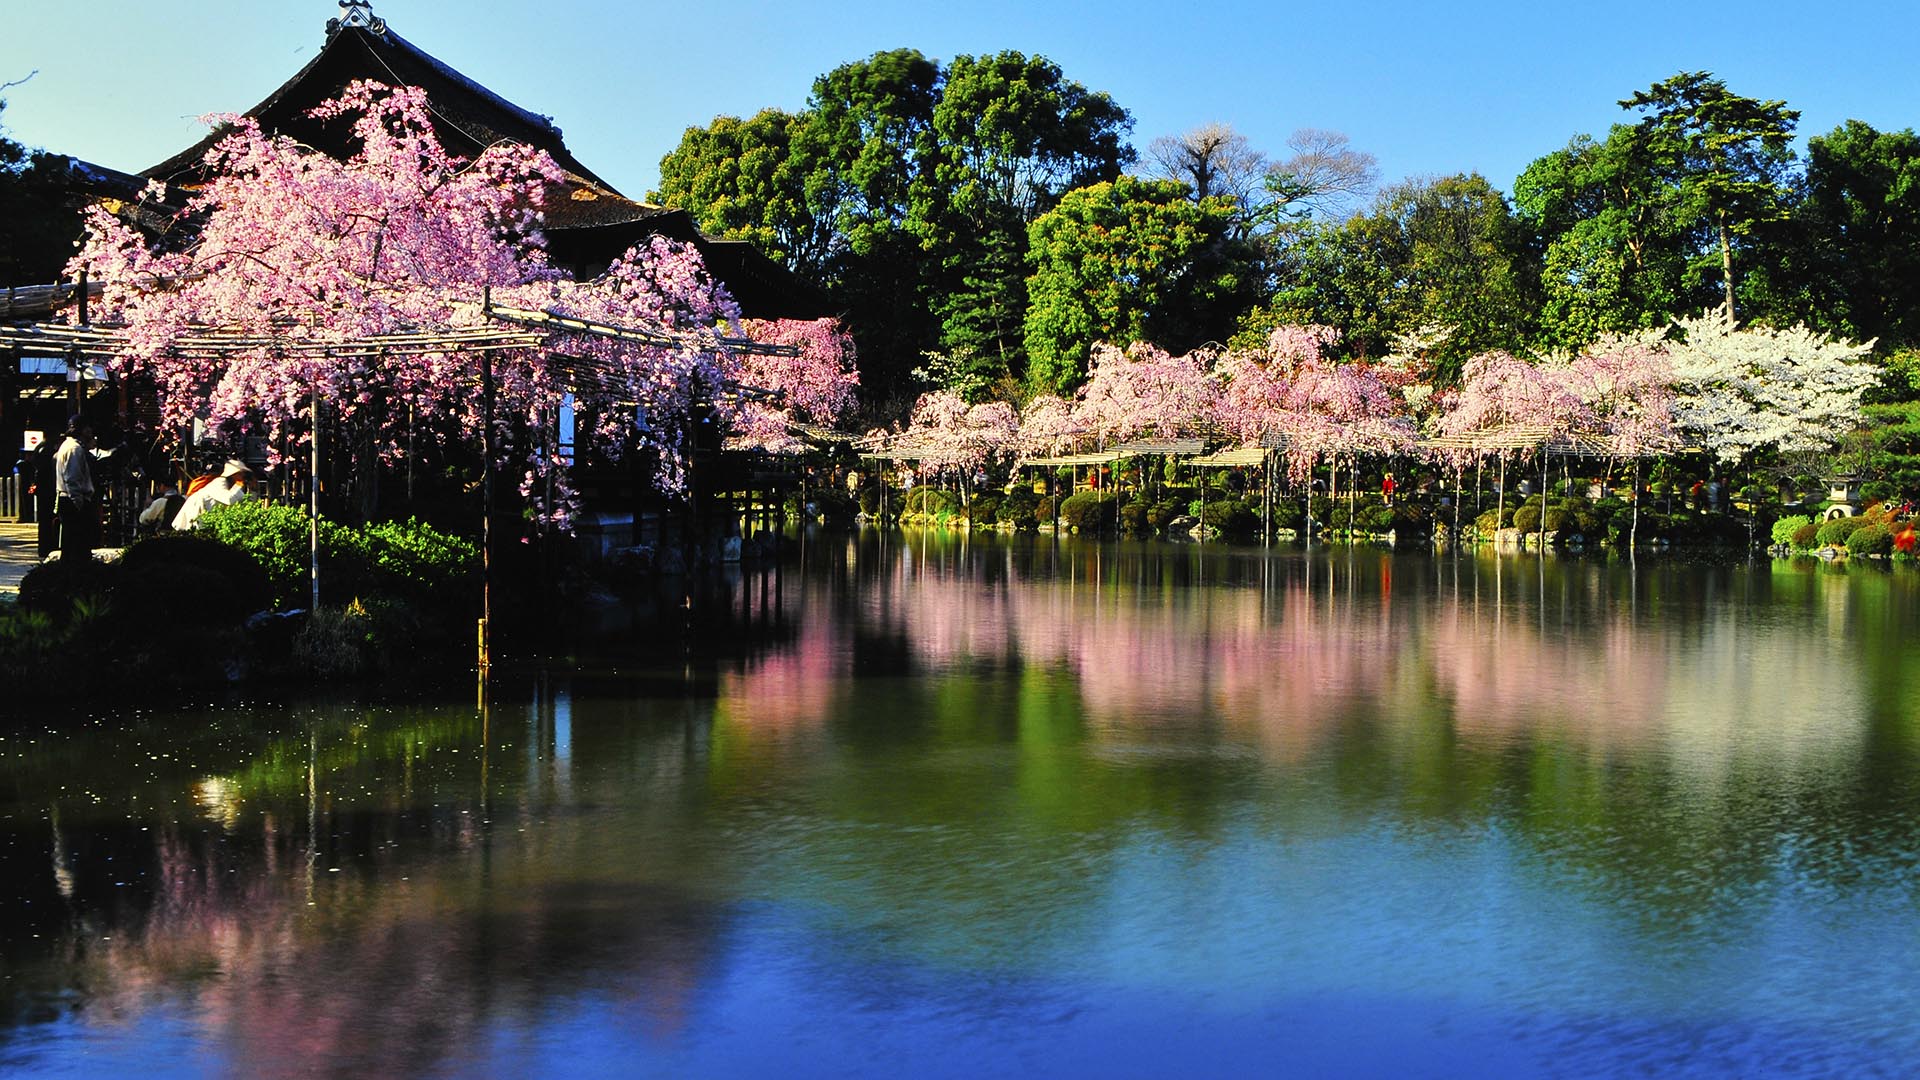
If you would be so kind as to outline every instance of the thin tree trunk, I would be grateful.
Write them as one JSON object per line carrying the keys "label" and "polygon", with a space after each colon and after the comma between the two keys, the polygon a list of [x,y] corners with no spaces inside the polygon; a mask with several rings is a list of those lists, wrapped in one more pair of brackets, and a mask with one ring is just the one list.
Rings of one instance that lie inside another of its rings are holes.
{"label": "thin tree trunk", "polygon": [[1640,509],[1641,492],[1639,476],[1640,472],[1640,459],[1635,458],[1633,466],[1632,494],[1633,508],[1629,547],[1630,553],[1637,550],[1637,532]]}
{"label": "thin tree trunk", "polygon": [[1723,280],[1726,313],[1729,319],[1733,318],[1735,309],[1735,299],[1729,231],[1725,222],[1725,211],[1720,213],[1719,238],[1722,258]]}

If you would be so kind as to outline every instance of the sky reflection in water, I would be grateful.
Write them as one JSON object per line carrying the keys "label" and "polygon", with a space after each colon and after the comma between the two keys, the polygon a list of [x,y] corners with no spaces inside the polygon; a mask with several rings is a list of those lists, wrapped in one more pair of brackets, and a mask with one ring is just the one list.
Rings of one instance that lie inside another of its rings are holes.
{"label": "sky reflection in water", "polygon": [[917,535],[810,540],[806,572],[728,582],[684,642],[649,633],[565,672],[509,679],[485,720],[469,705],[262,706],[7,729],[0,757],[0,1070],[108,1075],[1108,1075],[1753,1075],[1910,1075],[1920,1064],[1916,812],[1920,807],[1920,664],[1904,644],[1920,623],[1916,574],[1885,569],[1430,558],[1339,550],[1248,552]]}

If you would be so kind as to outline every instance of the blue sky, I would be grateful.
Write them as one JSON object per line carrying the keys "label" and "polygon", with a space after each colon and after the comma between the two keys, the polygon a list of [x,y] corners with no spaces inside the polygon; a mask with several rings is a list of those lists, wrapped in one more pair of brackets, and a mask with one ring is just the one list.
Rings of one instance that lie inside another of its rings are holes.
{"label": "blue sky", "polygon": [[[1297,127],[1335,128],[1378,157],[1384,179],[1477,169],[1505,191],[1529,160],[1622,118],[1616,100],[1684,68],[1715,71],[1738,93],[1784,100],[1803,111],[1801,135],[1825,132],[1851,117],[1885,128],[1920,127],[1920,83],[1911,52],[1920,36],[1920,3],[1609,3],[1211,3],[1187,7],[1133,2],[892,4],[710,0],[702,4],[375,0],[375,10],[406,38],[524,107],[554,116],[576,156],[630,195],[643,195],[684,128],[771,105],[798,109],[815,74],[881,49],[911,45],[936,58],[1012,48],[1051,57],[1075,80],[1110,93],[1135,116],[1134,143],[1211,120],[1227,121],[1273,153]],[[39,73],[8,92],[1,122],[15,140],[135,172],[196,140],[200,113],[249,108],[317,52],[332,0],[226,0],[66,3],[1,0],[0,83]]]}

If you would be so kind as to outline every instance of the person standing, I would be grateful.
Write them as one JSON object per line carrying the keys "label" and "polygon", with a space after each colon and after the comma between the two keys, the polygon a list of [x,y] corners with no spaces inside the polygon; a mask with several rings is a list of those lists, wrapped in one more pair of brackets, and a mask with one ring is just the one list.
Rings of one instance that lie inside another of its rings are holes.
{"label": "person standing", "polygon": [[99,509],[92,473],[95,437],[91,422],[83,415],[76,414],[69,421],[66,437],[54,456],[55,510],[59,528],[59,548],[63,561],[77,558],[90,560],[99,534]]}

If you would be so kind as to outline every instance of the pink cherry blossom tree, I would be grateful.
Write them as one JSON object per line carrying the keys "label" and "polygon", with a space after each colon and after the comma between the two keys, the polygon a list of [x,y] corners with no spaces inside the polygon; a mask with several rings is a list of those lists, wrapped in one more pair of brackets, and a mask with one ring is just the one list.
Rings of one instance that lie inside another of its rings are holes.
{"label": "pink cherry blossom tree", "polygon": [[1078,395],[1074,415],[1075,424],[1091,437],[1106,442],[1143,438],[1171,438],[1198,434],[1209,428],[1217,415],[1220,387],[1211,370],[1215,356],[1204,350],[1175,357],[1151,344],[1137,343],[1124,350],[1105,344],[1093,346],[1089,379]]}
{"label": "pink cherry blossom tree", "polygon": [[1605,338],[1574,357],[1569,367],[1573,388],[1588,408],[1595,433],[1605,439],[1611,453],[1624,457],[1638,457],[1653,451],[1673,448],[1677,441],[1674,407],[1674,367],[1665,347],[1655,342],[1621,338]]}
{"label": "pink cherry blossom tree", "polygon": [[775,452],[798,452],[809,445],[792,430],[796,423],[830,428],[848,415],[855,405],[859,381],[851,338],[835,319],[813,320],[747,320],[742,324],[748,337],[757,342],[794,347],[798,355],[741,353],[736,379],[744,392],[733,422],[729,445],[759,448]]}
{"label": "pink cherry blossom tree", "polygon": [[[478,445],[483,431],[478,357],[449,336],[489,325],[480,303],[484,288],[501,304],[668,332],[666,343],[647,344],[556,331],[539,347],[497,352],[493,364],[498,399],[493,440],[503,463],[525,466],[524,492],[556,494],[539,512],[544,520],[565,525],[573,500],[547,444],[563,395],[571,389],[608,454],[652,450],[658,485],[671,492],[685,485],[684,427],[695,401],[716,398],[722,424],[737,419],[725,385],[762,377],[811,418],[840,413],[852,381],[832,329],[770,326],[765,333],[802,345],[796,370],[758,370],[722,342],[719,331],[738,332],[739,309],[691,248],[657,237],[629,252],[591,283],[570,280],[546,263],[539,231],[543,202],[564,175],[543,152],[501,143],[466,161],[447,152],[435,137],[424,92],[358,81],[313,114],[324,121],[350,122],[359,150],[342,162],[264,132],[247,117],[218,117],[232,129],[206,156],[209,178],[186,207],[193,242],[153,244],[99,207],[89,213],[88,238],[71,266],[105,285],[98,321],[124,327],[126,348],[113,364],[121,373],[152,380],[166,421],[177,428],[198,417],[241,433],[264,433],[276,461],[313,438],[317,398],[348,445],[377,461],[397,459],[416,426],[432,439]],[[259,347],[218,353],[179,347],[184,340],[212,331],[246,335]],[[405,334],[417,339],[412,347],[365,348],[370,337]],[[595,368],[595,378],[575,378],[582,364]],[[301,341],[299,351],[272,344]]]}
{"label": "pink cherry blossom tree", "polygon": [[1053,456],[1069,452],[1085,435],[1077,420],[1073,403],[1054,395],[1038,395],[1026,404],[1019,417],[1018,446],[1020,454],[1029,457]]}
{"label": "pink cherry blossom tree", "polygon": [[900,454],[916,461],[921,475],[930,479],[945,476],[954,476],[967,506],[979,475],[1008,463],[1016,452],[1020,433],[1019,417],[1009,403],[996,401],[969,405],[961,397],[945,390],[923,395],[915,404],[909,428],[897,439],[895,447]]}
{"label": "pink cherry blossom tree", "polygon": [[1339,340],[1336,330],[1317,326],[1284,326],[1274,329],[1263,349],[1230,353],[1218,365],[1226,383],[1219,405],[1220,425],[1250,446],[1272,437],[1284,443],[1289,475],[1297,481],[1307,478],[1318,463],[1400,453],[1410,447],[1416,434],[1398,398],[1376,370],[1359,364],[1335,364],[1326,353]]}
{"label": "pink cherry blossom tree", "polygon": [[1581,392],[1586,379],[1566,362],[1535,364],[1501,350],[1471,357],[1462,368],[1462,384],[1457,393],[1448,396],[1439,423],[1442,433],[1468,443],[1447,455],[1457,471],[1490,455],[1498,461],[1501,478],[1497,507],[1504,518],[1506,460],[1515,452],[1527,458],[1550,442],[1578,432],[1591,432],[1600,428],[1592,406]]}

